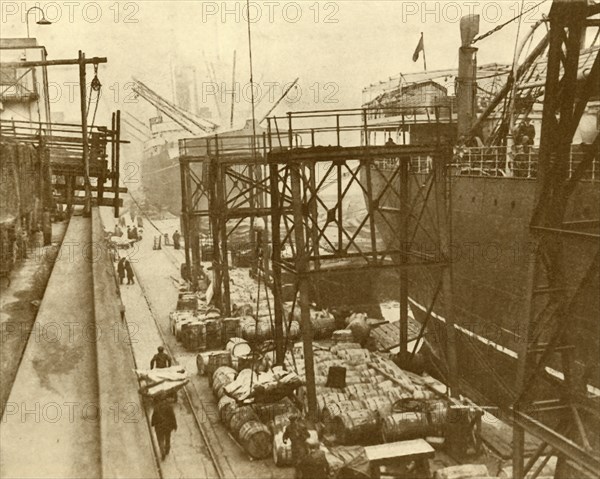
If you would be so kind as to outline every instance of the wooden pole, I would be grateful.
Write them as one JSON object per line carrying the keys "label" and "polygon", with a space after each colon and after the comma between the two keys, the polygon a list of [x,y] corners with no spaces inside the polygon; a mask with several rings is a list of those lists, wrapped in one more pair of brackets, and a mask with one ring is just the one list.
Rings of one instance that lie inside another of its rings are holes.
{"label": "wooden pole", "polygon": [[281,214],[279,189],[278,164],[270,164],[270,171],[271,214],[272,222],[271,228],[272,244],[272,263],[271,267],[273,280],[273,288],[272,289],[274,300],[275,342],[276,352],[276,365],[284,365],[285,353],[284,321],[282,293],[281,244],[281,230],[280,232]]}
{"label": "wooden pole", "polygon": [[117,109],[116,116],[116,121],[115,156],[115,168],[113,174],[115,177],[115,193],[114,213],[116,219],[120,216],[120,191],[119,187],[120,175],[120,153],[121,131],[121,111]]}
{"label": "wooden pole", "polygon": [[423,49],[422,51],[423,53],[424,71],[427,71],[426,55],[425,48],[424,40],[424,36],[423,32],[421,32],[421,36]]}
{"label": "wooden pole", "polygon": [[86,71],[85,54],[81,51],[79,51],[79,74],[80,90],[81,122],[83,155],[84,173],[85,199],[84,216],[87,216],[91,214],[91,192],[89,174],[89,155],[88,142],[87,119],[87,110],[86,99],[87,95],[86,80]]}
{"label": "wooden pole", "polygon": [[292,184],[291,183],[294,215],[294,225],[296,248],[296,272],[298,280],[299,299],[299,303],[301,314],[303,346],[305,361],[305,369],[309,419],[315,421],[317,418],[317,407],[315,377],[312,341],[312,327],[310,319],[310,311],[309,286],[306,275],[307,271],[307,262],[305,245],[303,216],[300,165],[296,164],[290,164]]}

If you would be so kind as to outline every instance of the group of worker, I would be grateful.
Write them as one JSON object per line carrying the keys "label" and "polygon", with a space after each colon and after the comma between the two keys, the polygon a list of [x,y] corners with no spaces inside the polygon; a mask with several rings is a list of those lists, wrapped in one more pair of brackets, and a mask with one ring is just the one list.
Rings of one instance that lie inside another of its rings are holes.
{"label": "group of worker", "polygon": [[130,285],[135,283],[134,278],[134,274],[133,269],[130,262],[126,256],[122,256],[119,260],[117,268],[117,271],[119,279],[119,283],[122,284],[126,274],[128,280],[127,284]]}
{"label": "group of worker", "polygon": [[296,415],[290,416],[290,422],[283,434],[283,440],[284,444],[291,440],[292,461],[296,469],[296,479],[326,479],[329,475],[329,466],[325,454],[320,448],[320,443],[318,439],[311,436],[306,421]]}

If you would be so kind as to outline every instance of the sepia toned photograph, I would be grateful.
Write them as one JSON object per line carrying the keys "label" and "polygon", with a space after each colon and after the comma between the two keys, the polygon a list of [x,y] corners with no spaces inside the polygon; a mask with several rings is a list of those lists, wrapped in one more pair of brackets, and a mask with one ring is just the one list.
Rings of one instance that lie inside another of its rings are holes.
{"label": "sepia toned photograph", "polygon": [[0,0],[0,479],[600,479],[600,0],[136,0],[60,1]]}

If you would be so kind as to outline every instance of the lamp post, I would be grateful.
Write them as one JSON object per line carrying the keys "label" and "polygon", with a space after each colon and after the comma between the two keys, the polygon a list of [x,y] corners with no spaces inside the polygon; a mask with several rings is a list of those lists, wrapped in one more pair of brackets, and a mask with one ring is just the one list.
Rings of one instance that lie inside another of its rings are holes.
{"label": "lamp post", "polygon": [[53,23],[51,22],[45,18],[44,12],[41,8],[37,6],[33,6],[27,10],[26,15],[27,34],[27,38],[30,38],[29,21],[28,22],[30,12],[36,9],[40,11],[42,16],[41,19],[36,22],[39,25],[49,25]]}

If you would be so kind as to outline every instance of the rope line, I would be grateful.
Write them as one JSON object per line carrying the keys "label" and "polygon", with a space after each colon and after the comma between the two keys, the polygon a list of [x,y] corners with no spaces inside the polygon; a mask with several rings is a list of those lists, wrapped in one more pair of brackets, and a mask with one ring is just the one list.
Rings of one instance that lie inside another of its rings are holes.
{"label": "rope line", "polygon": [[527,13],[536,9],[544,3],[549,0],[543,0],[529,9],[516,16],[510,20],[498,26],[484,34],[480,35],[476,37],[472,40],[471,44],[473,44],[484,39],[501,30],[508,25],[514,21],[520,18]]}

